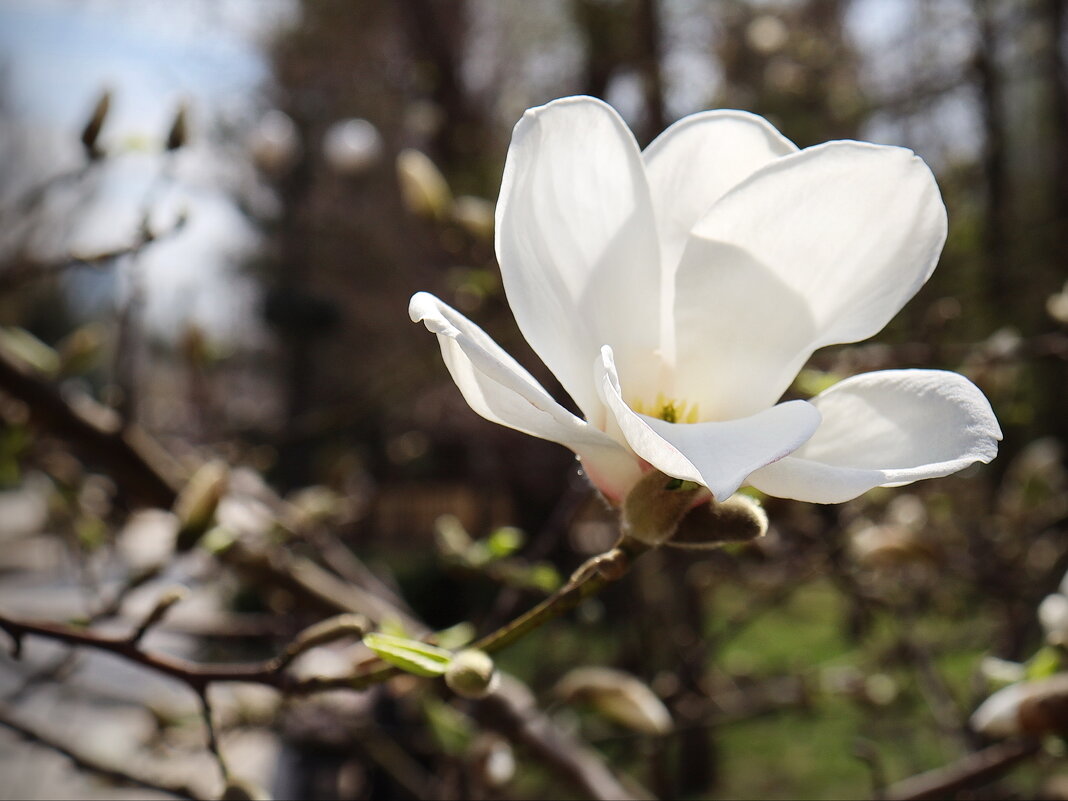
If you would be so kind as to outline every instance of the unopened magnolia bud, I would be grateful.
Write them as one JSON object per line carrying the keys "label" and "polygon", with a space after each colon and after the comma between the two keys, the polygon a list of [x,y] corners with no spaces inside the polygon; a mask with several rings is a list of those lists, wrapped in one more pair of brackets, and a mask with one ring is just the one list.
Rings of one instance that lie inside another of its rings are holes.
{"label": "unopened magnolia bud", "polygon": [[166,140],[166,150],[171,151],[177,150],[187,144],[188,140],[188,122],[187,120],[188,112],[186,104],[182,103],[177,110]]}
{"label": "unopened magnolia bud", "polygon": [[61,362],[61,370],[64,375],[73,375],[87,372],[100,362],[104,348],[104,344],[107,335],[102,325],[94,322],[81,326],[63,339],[57,347]]}
{"label": "unopened magnolia bud", "polygon": [[1046,636],[1048,642],[1054,645],[1068,645],[1068,597],[1060,593],[1055,593],[1047,596],[1041,603],[1038,610],[1038,617]]}
{"label": "unopened magnolia bud", "polygon": [[981,661],[979,667],[980,673],[989,681],[1002,684],[1009,684],[1021,681],[1026,677],[1026,666],[1020,663],[987,655]]}
{"label": "unopened magnolia bud", "polygon": [[566,674],[556,686],[555,691],[564,701],[588,702],[602,715],[633,730],[649,734],[664,734],[672,729],[673,723],[670,713],[656,694],[644,683],[632,675],[618,670],[601,667],[586,667],[575,669]]}
{"label": "unopened magnolia bud", "polygon": [[323,141],[323,153],[328,164],[337,172],[344,175],[357,175],[366,171],[379,160],[383,147],[381,137],[376,127],[368,120],[356,118],[336,122],[327,129]]}
{"label": "unopened magnolia bud", "polygon": [[499,681],[493,661],[485,652],[474,649],[466,649],[456,654],[445,673],[446,684],[459,695],[469,698],[482,698],[494,690]]}
{"label": "unopened magnolia bud", "polygon": [[495,208],[493,203],[485,199],[473,196],[465,195],[457,198],[452,206],[452,217],[455,222],[473,236],[482,239],[492,241],[495,227]]}
{"label": "unopened magnolia bud", "polygon": [[884,567],[936,561],[937,555],[931,545],[923,539],[917,531],[910,527],[893,524],[867,526],[854,533],[851,538],[850,545],[853,556],[861,564],[868,567]]}
{"label": "unopened magnolia bud", "polygon": [[291,168],[301,153],[300,135],[296,125],[290,116],[278,109],[267,111],[249,136],[248,144],[250,152],[257,166],[266,172],[277,175]]}
{"label": "unopened magnolia bud", "polygon": [[175,503],[174,510],[181,524],[176,544],[177,550],[181,551],[190,549],[208,529],[214,519],[215,511],[228,486],[229,472],[225,464],[214,460],[201,466],[181,491]]}
{"label": "unopened magnolia bud", "polygon": [[1068,282],[1066,282],[1060,292],[1050,295],[1046,301],[1046,309],[1048,314],[1056,321],[1063,324],[1068,325]]}
{"label": "unopened magnolia bud", "polygon": [[494,734],[482,734],[471,744],[469,755],[474,767],[479,773],[482,780],[488,787],[496,789],[501,788],[513,779],[516,768],[516,760],[511,744],[504,738]]}
{"label": "unopened magnolia bud", "polygon": [[672,538],[680,522],[700,496],[700,487],[671,478],[654,469],[643,476],[632,489],[623,502],[622,526],[625,536],[649,546],[656,546]]}
{"label": "unopened magnolia bud", "polygon": [[462,522],[454,515],[446,514],[438,517],[435,521],[435,540],[439,553],[446,558],[459,560],[463,562],[468,561],[475,543],[464,527]]}
{"label": "unopened magnolia bud", "polygon": [[987,698],[971,716],[971,725],[975,730],[989,737],[1007,737],[1017,735],[1039,736],[1068,734],[1068,673],[1059,673],[1044,679],[1018,683],[1003,688]]}
{"label": "unopened magnolia bud", "polygon": [[720,503],[712,500],[689,511],[681,521],[675,534],[667,544],[672,547],[695,550],[712,549],[728,543],[750,541],[766,534],[768,526],[767,514],[757,501],[745,495],[737,494]]}
{"label": "unopened magnolia bud", "polygon": [[90,159],[97,159],[103,154],[98,145],[98,138],[108,114],[110,108],[111,98],[111,90],[105,90],[100,96],[88,121],[81,134],[81,141]]}
{"label": "unopened magnolia bud", "polygon": [[222,801],[272,801],[269,793],[261,787],[245,779],[230,777],[220,797]]}
{"label": "unopened magnolia bud", "polygon": [[406,149],[397,155],[396,168],[402,197],[406,206],[413,214],[434,219],[441,220],[447,217],[452,205],[451,192],[445,178],[430,158],[420,151],[413,149]]}

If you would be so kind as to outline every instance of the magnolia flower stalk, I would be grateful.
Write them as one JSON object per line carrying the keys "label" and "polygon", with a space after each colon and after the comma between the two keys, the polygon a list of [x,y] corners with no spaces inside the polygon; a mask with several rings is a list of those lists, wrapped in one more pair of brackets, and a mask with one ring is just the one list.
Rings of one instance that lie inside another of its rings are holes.
{"label": "magnolia flower stalk", "polygon": [[721,502],[746,483],[770,495],[824,503],[846,501],[876,486],[898,486],[993,460],[1002,434],[985,396],[962,375],[938,370],[888,370],[852,376],[809,400],[778,401],[816,348],[866,339],[881,330],[930,277],[944,243],[947,225],[944,205],[930,169],[909,150],[841,140],[799,150],[764,119],[744,112],[720,110],[694,114],[672,125],[643,152],[616,111],[597,99],[574,96],[529,110],[514,128],[496,211],[495,245],[507,298],[522,333],[574,401],[582,418],[564,408],[476,325],[432,295],[418,292],[411,300],[410,315],[437,335],[446,365],[471,408],[489,420],[569,447],[595,486],[617,504],[649,469],[705,487]]}

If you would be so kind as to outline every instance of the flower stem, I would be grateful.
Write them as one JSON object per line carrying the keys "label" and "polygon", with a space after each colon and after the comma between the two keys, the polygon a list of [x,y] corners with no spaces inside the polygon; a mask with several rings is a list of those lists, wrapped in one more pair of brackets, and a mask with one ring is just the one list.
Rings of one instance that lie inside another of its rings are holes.
{"label": "flower stem", "polygon": [[525,613],[475,642],[469,647],[487,652],[500,650],[550,621],[574,609],[584,600],[596,594],[609,584],[621,578],[629,570],[632,560],[648,549],[648,545],[625,536],[613,549],[589,559],[579,567],[561,589]]}

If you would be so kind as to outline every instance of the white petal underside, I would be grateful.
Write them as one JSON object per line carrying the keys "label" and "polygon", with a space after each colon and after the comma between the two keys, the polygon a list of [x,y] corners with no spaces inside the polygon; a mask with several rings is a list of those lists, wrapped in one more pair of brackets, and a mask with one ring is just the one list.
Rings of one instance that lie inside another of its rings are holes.
{"label": "white petal underside", "polygon": [[592,424],[600,426],[605,416],[589,372],[601,345],[610,343],[638,381],[655,382],[659,368],[655,353],[659,345],[659,251],[649,191],[640,153],[631,132],[613,109],[597,99],[566,98],[526,112],[513,131],[496,212],[496,248],[508,301],[525,338],[563,385]]}
{"label": "white petal underside", "polygon": [[594,483],[613,500],[640,476],[638,463],[633,454],[606,434],[591,427],[558,404],[533,377],[492,340],[485,332],[462,315],[432,295],[422,292],[413,296],[408,310],[413,321],[422,321],[430,331],[437,335],[445,363],[456,384],[472,409],[488,420],[537,437],[565,445],[579,456]]}
{"label": "white petal underside", "polygon": [[803,401],[793,401],[770,408],[746,418],[721,422],[675,424],[634,412],[624,401],[610,347],[602,351],[600,386],[603,398],[623,436],[634,451],[651,465],[669,476],[695,482],[707,487],[720,502],[733,494],[751,472],[786,456],[809,438],[819,425],[821,416],[812,405]]}
{"label": "white petal underside", "polygon": [[858,375],[839,383],[812,399],[824,420],[814,435],[791,455],[750,475],[749,483],[769,495],[822,503],[836,503],[849,500],[876,486],[897,486],[923,479],[948,475],[976,462],[988,463],[996,456],[1001,430],[986,398],[976,386],[959,374],[934,370],[888,370]]}
{"label": "white petal underside", "polygon": [[675,313],[677,348],[677,395],[702,404],[702,415],[722,418],[750,414],[777,401],[813,350],[821,346],[864,339],[880,331],[932,273],[946,236],[946,216],[938,188],[927,166],[908,150],[853,142],[832,142],[776,159],[724,195],[695,226],[677,274]]}

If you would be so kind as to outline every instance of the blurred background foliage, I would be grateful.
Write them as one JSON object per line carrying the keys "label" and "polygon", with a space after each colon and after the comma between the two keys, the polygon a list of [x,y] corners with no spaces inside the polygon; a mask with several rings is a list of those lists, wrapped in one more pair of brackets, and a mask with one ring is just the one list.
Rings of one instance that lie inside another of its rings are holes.
{"label": "blurred background foliage", "polygon": [[[268,572],[216,558],[247,528],[335,575],[395,599],[434,630],[469,621],[481,634],[536,602],[582,560],[612,545],[613,519],[583,483],[567,450],[487,423],[470,411],[447,376],[434,341],[404,313],[411,293],[429,289],[474,319],[559,396],[559,387],[518,334],[504,298],[492,246],[492,213],[511,127],[524,109],[570,93],[600,96],[619,108],[643,146],[676,118],[706,108],[739,107],[767,117],[801,147],[839,137],[912,147],[935,169],[949,211],[950,237],[935,277],[875,341],[818,352],[792,391],[807,397],[836,377],[888,366],[960,370],[987,393],[1006,433],[999,459],[956,476],[824,507],[766,499],[772,529],[761,541],[708,552],[654,552],[617,586],[499,655],[499,667],[525,681],[555,724],[592,744],[612,769],[659,797],[859,797],[981,749],[987,742],[968,717],[999,683],[988,657],[1032,665],[1032,679],[1062,671],[1062,644],[1036,614],[1068,569],[1068,329],[1068,84],[1064,0],[377,0],[297,2],[7,2],[0,10],[0,352],[23,372],[0,371],[0,609],[33,617],[128,624],[176,581],[193,592],[155,633],[162,649],[220,661],[265,656],[330,610]],[[397,682],[331,703],[233,700],[218,725],[233,770],[272,794],[319,798],[572,797],[576,788],[515,738],[486,739],[477,710],[429,683]],[[204,753],[197,715],[153,685],[118,694],[109,666],[41,650],[37,662],[4,658],[4,709],[92,742],[104,719],[128,720],[112,758],[150,757],[195,773]],[[29,370],[61,400],[130,437],[150,437],[175,487],[211,459],[230,465],[229,487],[194,555],[173,552],[172,496],[47,416],[18,381]],[[563,692],[557,681],[580,665],[619,668],[641,679],[675,720],[669,734],[622,714],[595,691]],[[14,794],[96,796],[102,788],[6,734],[0,762]],[[968,797],[1068,797],[1063,747],[1051,741],[1008,777],[969,791]],[[255,522],[280,503],[293,525]]]}

